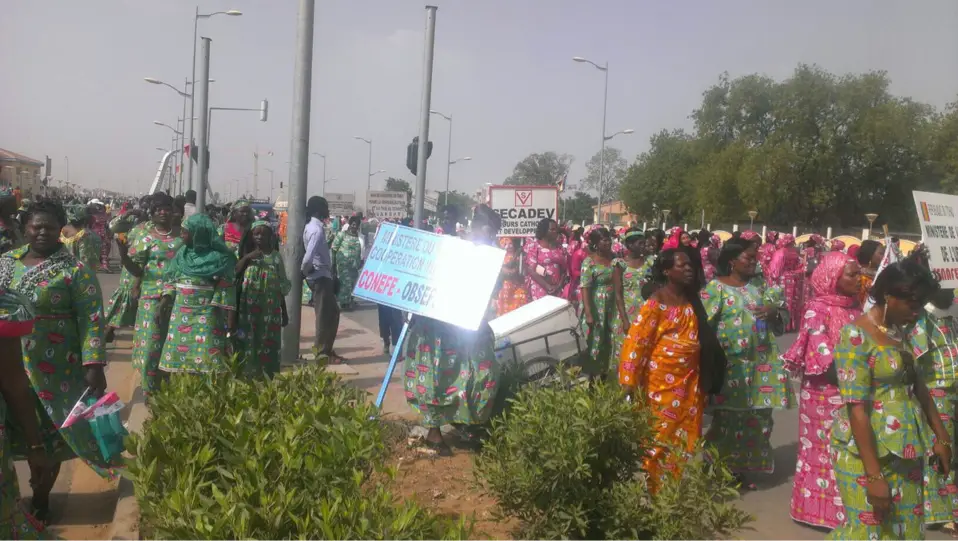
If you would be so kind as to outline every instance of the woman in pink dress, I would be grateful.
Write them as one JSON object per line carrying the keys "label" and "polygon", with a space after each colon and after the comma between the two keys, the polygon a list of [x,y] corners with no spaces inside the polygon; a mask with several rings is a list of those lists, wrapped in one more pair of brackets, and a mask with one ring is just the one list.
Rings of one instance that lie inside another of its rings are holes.
{"label": "woman in pink dress", "polygon": [[572,238],[569,245],[568,250],[570,260],[569,269],[570,278],[569,299],[574,305],[578,306],[579,296],[579,286],[581,275],[582,263],[589,254],[587,244],[582,238],[584,234],[582,227],[573,231]]}
{"label": "woman in pink dress", "polygon": [[527,290],[531,301],[537,300],[548,295],[567,299],[569,295],[569,257],[564,247],[558,241],[558,226],[554,219],[544,218],[538,224],[534,240],[527,241],[524,247],[524,257],[523,266]]}
{"label": "woman in pink dress", "polygon": [[840,252],[828,252],[822,256],[810,279],[815,296],[807,305],[798,336],[792,346],[782,357],[791,373],[801,376],[799,416],[799,447],[791,501],[791,517],[798,522],[831,529],[844,522],[845,516],[829,454],[831,428],[836,411],[842,405],[831,355],[839,341],[841,328],[860,315],[862,311],[857,299],[861,269],[856,260]]}
{"label": "woman in pink dress", "polygon": [[790,316],[786,331],[790,332],[796,330],[801,318],[804,294],[804,273],[800,256],[795,244],[795,237],[790,234],[784,234],[777,242],[778,247],[771,260],[768,271],[765,275],[768,285],[774,285],[783,287],[787,308]]}
{"label": "woman in pink dress", "polygon": [[830,251],[837,252],[844,252],[846,246],[844,242],[838,239],[835,239],[830,242]]}

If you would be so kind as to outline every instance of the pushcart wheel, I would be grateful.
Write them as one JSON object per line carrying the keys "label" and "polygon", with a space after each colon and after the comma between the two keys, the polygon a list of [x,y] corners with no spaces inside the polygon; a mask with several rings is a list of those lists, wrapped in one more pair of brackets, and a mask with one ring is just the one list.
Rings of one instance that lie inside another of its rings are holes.
{"label": "pushcart wheel", "polygon": [[527,383],[542,383],[549,379],[554,377],[558,372],[559,360],[548,356],[538,356],[523,362],[522,366]]}

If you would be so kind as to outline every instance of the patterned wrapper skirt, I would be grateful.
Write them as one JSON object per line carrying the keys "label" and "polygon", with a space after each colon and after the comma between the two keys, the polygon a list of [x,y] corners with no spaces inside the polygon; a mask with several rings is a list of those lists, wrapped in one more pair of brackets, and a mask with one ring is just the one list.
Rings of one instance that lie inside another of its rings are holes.
{"label": "patterned wrapper skirt", "polygon": [[740,474],[753,472],[770,473],[774,472],[774,460],[770,439],[773,427],[772,408],[745,410],[712,409],[713,418],[705,438],[714,446],[716,451],[733,473]]}
{"label": "patterned wrapper skirt", "polygon": [[[955,483],[955,471],[951,471],[947,478],[939,474],[936,466],[929,465],[926,460],[924,467],[924,504],[925,524],[934,524],[949,523],[958,519],[958,488]],[[938,409],[942,422],[949,434],[951,443],[955,446],[955,396],[946,389],[932,388],[929,391]]]}

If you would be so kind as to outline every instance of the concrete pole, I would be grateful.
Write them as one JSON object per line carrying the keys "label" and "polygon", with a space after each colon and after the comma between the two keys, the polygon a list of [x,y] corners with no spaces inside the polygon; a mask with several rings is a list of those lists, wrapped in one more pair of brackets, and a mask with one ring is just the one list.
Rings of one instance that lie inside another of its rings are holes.
{"label": "concrete pole", "polygon": [[[178,178],[177,194],[181,193],[185,193],[184,184],[184,165],[184,155],[186,128],[186,121],[187,123],[186,112],[187,96],[184,94],[183,101],[183,127],[181,128],[180,143],[179,147],[180,155],[179,180]],[[189,78],[185,78],[184,89],[185,90],[189,82]]]}
{"label": "concrete pole", "polygon": [[312,76],[315,0],[299,0],[294,78],[294,86],[289,181],[287,242],[282,248],[284,261],[292,287],[286,298],[289,324],[283,329],[281,359],[289,364],[299,357],[302,306],[301,299],[303,281],[300,272],[304,255],[303,234],[306,223],[307,180],[309,151],[311,84]]}
{"label": "concrete pole", "polygon": [[604,180],[604,168],[605,170],[604,157],[605,143],[607,139],[606,134],[607,105],[608,89],[608,63],[607,61],[603,69],[605,78],[605,85],[603,106],[602,137],[600,151],[600,169],[598,183],[598,201],[599,221],[596,223],[603,223],[602,213]]}
{"label": "concrete pole", "polygon": [[[199,127],[197,151],[198,151],[199,181],[195,186],[190,186],[197,192],[196,209],[198,213],[206,213],[206,189],[208,185],[208,163],[207,155],[208,151],[209,107],[210,50],[211,46],[211,38],[202,37],[200,50],[199,115]],[[197,86],[194,82],[194,92]]]}
{"label": "concrete pole", "polygon": [[[192,145],[195,138],[194,131],[195,107],[196,99],[196,75],[197,38],[199,11],[198,5],[196,6],[194,20],[193,53],[191,74],[192,82],[190,93],[190,158],[188,161],[188,176],[187,189],[195,189],[193,179],[193,156],[197,149]],[[197,210],[200,210],[199,205],[197,205]]]}
{"label": "concrete pole", "polygon": [[444,206],[448,206],[448,194],[450,187],[450,176],[452,160],[451,162],[452,134],[452,115],[450,115],[448,119],[449,129],[447,155],[447,166],[446,183],[444,199]]}
{"label": "concrete pole", "polygon": [[434,54],[436,13],[438,8],[434,6],[426,6],[427,17],[426,22],[421,113],[416,184],[415,193],[414,218],[414,227],[421,228],[424,215],[424,202],[426,181],[427,151],[429,136],[429,127],[431,103],[431,92]]}

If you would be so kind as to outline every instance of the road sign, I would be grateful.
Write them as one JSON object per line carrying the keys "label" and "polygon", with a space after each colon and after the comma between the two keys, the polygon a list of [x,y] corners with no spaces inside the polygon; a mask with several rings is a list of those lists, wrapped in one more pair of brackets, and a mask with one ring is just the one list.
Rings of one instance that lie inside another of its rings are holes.
{"label": "road sign", "polygon": [[367,203],[366,207],[370,217],[376,217],[382,219],[402,219],[408,217],[408,201],[409,193],[402,191],[370,191],[367,195]]}
{"label": "road sign", "polygon": [[335,193],[326,192],[325,197],[329,206],[330,215],[334,216],[337,215],[348,216],[354,214],[355,195],[351,193],[347,194]]}
{"label": "road sign", "polygon": [[556,220],[558,205],[558,188],[554,186],[502,186],[488,186],[489,206],[499,214],[502,220],[502,226],[499,233],[499,237],[530,237],[534,235],[539,221],[545,218]]}

